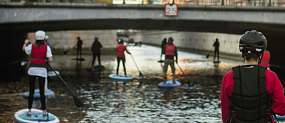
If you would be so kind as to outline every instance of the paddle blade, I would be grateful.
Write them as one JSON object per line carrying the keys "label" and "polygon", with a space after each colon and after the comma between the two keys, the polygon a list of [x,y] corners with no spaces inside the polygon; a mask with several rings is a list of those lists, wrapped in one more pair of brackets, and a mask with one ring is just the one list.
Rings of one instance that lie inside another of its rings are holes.
{"label": "paddle blade", "polygon": [[143,75],[140,71],[140,79],[143,79]]}
{"label": "paddle blade", "polygon": [[157,61],[160,63],[161,63],[165,62],[162,60]]}
{"label": "paddle blade", "polygon": [[79,107],[84,107],[84,103],[77,97],[74,95],[73,94],[73,99],[76,106]]}
{"label": "paddle blade", "polygon": [[205,57],[208,58],[209,58],[209,54]]}

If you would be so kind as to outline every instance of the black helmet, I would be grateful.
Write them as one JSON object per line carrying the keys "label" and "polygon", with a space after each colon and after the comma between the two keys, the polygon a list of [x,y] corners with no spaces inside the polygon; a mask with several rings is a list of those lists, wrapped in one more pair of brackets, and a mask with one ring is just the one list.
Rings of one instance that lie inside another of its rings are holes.
{"label": "black helmet", "polygon": [[119,37],[118,42],[120,44],[124,43],[123,42],[123,39],[120,39]]}
{"label": "black helmet", "polygon": [[174,41],[172,37],[170,37],[167,39],[169,40],[167,41],[172,43]]}
{"label": "black helmet", "polygon": [[98,41],[98,37],[95,37],[95,41]]}
{"label": "black helmet", "polygon": [[267,41],[265,37],[261,32],[257,32],[256,30],[252,30],[250,31],[244,32],[246,33],[242,35],[240,39],[239,46],[240,52],[245,52],[249,54],[263,54],[263,53],[267,46]]}

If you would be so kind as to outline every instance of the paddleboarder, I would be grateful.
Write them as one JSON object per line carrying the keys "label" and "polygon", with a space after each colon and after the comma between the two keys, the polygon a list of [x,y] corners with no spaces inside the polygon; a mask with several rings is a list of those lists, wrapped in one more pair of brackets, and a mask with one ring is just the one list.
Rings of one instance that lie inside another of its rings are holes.
{"label": "paddleboarder", "polygon": [[171,37],[169,37],[168,40],[168,42],[163,49],[163,53],[165,54],[165,58],[163,70],[164,79],[166,82],[167,78],[167,74],[168,64],[171,67],[172,71],[172,76],[173,84],[177,84],[175,82],[175,71],[174,60],[174,56],[176,56],[176,62],[178,65],[178,56],[177,49],[173,43],[174,39]]}
{"label": "paddleboarder", "polygon": [[163,51],[163,50],[165,46],[167,43],[167,38],[164,38],[163,42],[162,40],[161,49],[161,53],[160,60],[161,62],[162,55],[166,53],[164,52]]}
{"label": "paddleboarder", "polygon": [[80,53],[80,58],[82,58],[82,47],[83,41],[79,38],[81,37],[77,37],[77,41],[78,39],[77,44],[77,59],[78,57],[79,51]]}
{"label": "paddleboarder", "polygon": [[100,48],[102,48],[102,46],[100,42],[98,41],[98,37],[95,37],[94,41],[92,45],[92,49],[91,49],[93,53],[92,67],[94,67],[95,59],[96,61],[96,55],[98,58],[99,67],[101,67],[101,59],[100,61],[101,52]]}
{"label": "paddleboarder", "polygon": [[[216,38],[216,40],[213,45],[214,48],[215,46],[214,54],[214,58],[213,62],[216,63],[214,62],[219,62],[219,48],[220,44],[218,40],[218,38]],[[216,57],[217,55],[217,61],[215,61]]]}
{"label": "paddleboarder", "polygon": [[124,75],[127,76],[126,72],[125,63],[125,53],[124,55],[125,50],[128,54],[132,54],[127,50],[126,46],[124,46],[123,41],[122,39],[118,39],[119,45],[118,43],[117,50],[117,66],[116,75],[118,75],[120,62],[121,60],[123,65],[124,71]]}
{"label": "paddleboarder", "polygon": [[265,50],[263,54],[262,61],[261,59],[261,64],[259,65],[267,67],[269,70],[270,68],[270,63],[269,65],[270,59],[270,52],[267,50]]}
{"label": "paddleboarder", "polygon": [[282,116],[285,115],[285,99],[284,94],[283,87],[278,77],[275,73],[263,66],[258,65],[262,59],[263,53],[266,48],[267,44],[267,40],[263,34],[254,30],[245,32],[241,37],[239,43],[239,48],[245,61],[245,65],[234,67],[233,66],[232,70],[224,75],[221,88],[221,103],[222,119],[224,123],[250,122],[263,123],[274,123],[272,116],[274,113]]}
{"label": "paddleboarder", "polygon": [[49,46],[50,47],[51,47],[49,41],[48,43],[49,36],[47,35],[45,35],[45,44]]}
{"label": "paddleboarder", "polygon": [[36,41],[35,44],[29,44],[29,43],[28,39],[26,39],[23,45],[23,51],[25,51],[27,55],[31,55],[30,66],[29,71],[28,69],[29,79],[29,87],[30,87],[28,103],[28,109],[29,109],[27,113],[28,116],[31,116],[31,110],[33,102],[35,87],[35,83],[37,77],[39,81],[39,88],[40,92],[41,102],[42,107],[41,107],[43,111],[43,115],[46,116],[47,114],[46,108],[44,91],[45,79],[47,76],[46,62],[46,58],[48,58],[48,62],[51,62],[52,60],[52,54],[51,50],[49,46],[45,45],[44,41],[45,39],[45,32],[41,30],[40,30],[35,33],[35,37]]}

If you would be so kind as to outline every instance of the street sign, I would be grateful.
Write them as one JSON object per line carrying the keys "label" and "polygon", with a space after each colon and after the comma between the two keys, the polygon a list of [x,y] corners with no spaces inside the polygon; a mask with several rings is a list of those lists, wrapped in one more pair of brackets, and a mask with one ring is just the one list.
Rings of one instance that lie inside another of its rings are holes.
{"label": "street sign", "polygon": [[165,16],[177,16],[178,14],[178,5],[177,4],[173,4],[167,3],[169,4],[165,4]]}

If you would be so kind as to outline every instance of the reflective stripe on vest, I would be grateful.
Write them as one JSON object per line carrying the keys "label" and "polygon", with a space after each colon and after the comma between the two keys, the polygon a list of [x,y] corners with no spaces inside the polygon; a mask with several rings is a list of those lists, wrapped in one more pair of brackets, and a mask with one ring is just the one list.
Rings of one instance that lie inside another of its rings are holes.
{"label": "reflective stripe on vest", "polygon": [[31,62],[31,67],[46,67],[46,63],[45,58],[46,60],[47,46],[45,45],[41,45],[40,48],[37,48],[37,44],[33,44],[32,46],[31,59],[30,64]]}
{"label": "reflective stripe on vest", "polygon": [[175,56],[175,45],[168,45],[167,43],[165,51],[165,55]]}
{"label": "reflective stripe on vest", "polygon": [[232,95],[230,98],[231,100],[231,106],[232,110],[231,114],[233,117],[233,122],[250,122],[263,123],[272,122],[270,114],[270,96],[266,88],[265,79],[265,73],[266,67],[255,65],[251,66],[238,66],[233,68],[233,75],[234,85]]}
{"label": "reflective stripe on vest", "polygon": [[117,57],[125,57],[124,53],[125,49],[125,46],[123,44],[119,44],[117,47]]}

